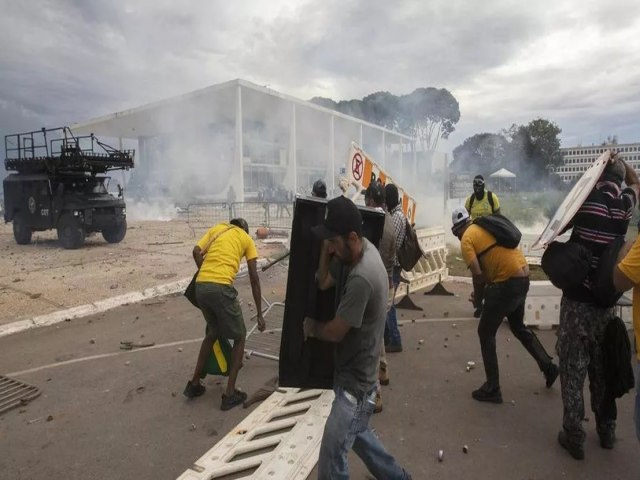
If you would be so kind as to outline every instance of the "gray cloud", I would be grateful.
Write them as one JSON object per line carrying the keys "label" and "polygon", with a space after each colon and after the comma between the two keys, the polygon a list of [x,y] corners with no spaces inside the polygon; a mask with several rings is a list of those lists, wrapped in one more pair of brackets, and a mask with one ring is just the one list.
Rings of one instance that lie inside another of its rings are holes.
{"label": "gray cloud", "polygon": [[563,130],[563,142],[596,142],[610,134],[618,134],[622,141],[637,141],[637,108],[640,101],[640,41],[635,34],[640,26],[640,2],[624,0],[612,4],[603,0],[519,2],[514,0],[489,0],[477,3],[468,0],[388,2],[377,0],[307,2],[246,0],[242,2],[143,0],[135,2],[74,0],[15,2],[3,0],[0,34],[0,133],[79,121],[239,77],[304,98],[320,95],[336,98],[360,98],[373,91],[388,90],[400,95],[423,85],[449,88],[459,100],[462,116],[458,129],[442,147],[450,150],[474,132],[493,131],[540,116],[556,121]]}

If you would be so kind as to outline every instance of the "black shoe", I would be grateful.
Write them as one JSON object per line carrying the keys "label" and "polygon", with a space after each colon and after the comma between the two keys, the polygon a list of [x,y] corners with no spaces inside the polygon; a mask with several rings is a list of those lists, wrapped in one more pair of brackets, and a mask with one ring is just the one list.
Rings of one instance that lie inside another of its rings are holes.
{"label": "black shoe", "polygon": [[235,390],[233,394],[229,395],[222,394],[221,410],[225,411],[243,403],[247,398],[247,394],[239,390]]}
{"label": "black shoe", "polygon": [[475,318],[480,318],[483,310],[482,305],[474,310],[474,314],[473,314]]}
{"label": "black shoe", "polygon": [[203,385],[199,384],[195,385],[190,381],[188,381],[186,386],[182,394],[188,398],[194,398],[200,396],[204,394],[206,389]]}
{"label": "black shoe", "polygon": [[584,446],[580,443],[572,442],[567,435],[566,431],[563,430],[558,433],[558,443],[566,450],[567,450],[572,457],[577,460],[583,460],[585,456],[584,451]]}
{"label": "black shoe", "polygon": [[497,387],[493,389],[489,389],[485,383],[479,389],[472,391],[472,396],[476,401],[495,403],[499,404],[503,403],[500,387]]}
{"label": "black shoe", "polygon": [[402,344],[388,344],[385,348],[385,352],[388,353],[398,353],[403,351],[403,349]]}
{"label": "black shoe", "polygon": [[605,431],[598,431],[600,442],[601,447],[605,449],[609,449],[610,450],[614,448],[614,444],[616,440],[615,436],[615,432],[611,430],[607,430]]}
{"label": "black shoe", "polygon": [[556,380],[559,374],[559,367],[554,364],[552,362],[544,373],[544,374],[546,381],[546,386],[547,388],[551,388]]}

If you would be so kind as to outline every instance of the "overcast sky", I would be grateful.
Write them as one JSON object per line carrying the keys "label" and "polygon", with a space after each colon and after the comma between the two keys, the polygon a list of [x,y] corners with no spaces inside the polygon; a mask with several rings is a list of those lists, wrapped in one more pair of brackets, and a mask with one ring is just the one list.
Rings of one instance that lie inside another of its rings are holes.
{"label": "overcast sky", "polygon": [[0,0],[0,134],[81,121],[238,77],[305,99],[318,95],[339,99],[358,98],[383,89],[401,95],[423,85],[449,89],[460,103],[461,119],[449,141],[440,144],[439,150],[450,151],[471,134],[494,131],[543,116],[561,126],[563,146],[597,143],[615,134],[622,143],[640,141],[640,0],[563,0],[433,0],[429,1],[327,0],[318,1],[244,0],[235,2],[212,0],[94,0]]}

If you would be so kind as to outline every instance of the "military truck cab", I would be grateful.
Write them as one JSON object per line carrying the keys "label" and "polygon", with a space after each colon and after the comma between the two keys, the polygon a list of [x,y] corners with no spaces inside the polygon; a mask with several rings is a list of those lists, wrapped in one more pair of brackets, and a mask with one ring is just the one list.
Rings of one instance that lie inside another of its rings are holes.
{"label": "military truck cab", "polygon": [[[5,162],[6,169],[16,171],[7,176],[3,182],[5,199],[4,220],[12,223],[15,240],[19,244],[30,244],[33,231],[56,229],[62,247],[69,249],[80,248],[84,243],[86,235],[99,231],[108,243],[118,243],[125,237],[127,228],[126,217],[126,207],[122,191],[116,196],[108,192],[109,177],[103,174],[109,170],[133,168],[133,151],[119,151],[99,142],[94,136],[75,138],[68,127],[62,129],[46,130],[8,136],[4,139],[7,155]],[[89,147],[82,148],[82,139],[89,139]],[[98,152],[93,149],[97,143],[103,151]],[[47,144],[47,135],[56,137]],[[44,142],[38,142],[38,134],[42,135]]]}

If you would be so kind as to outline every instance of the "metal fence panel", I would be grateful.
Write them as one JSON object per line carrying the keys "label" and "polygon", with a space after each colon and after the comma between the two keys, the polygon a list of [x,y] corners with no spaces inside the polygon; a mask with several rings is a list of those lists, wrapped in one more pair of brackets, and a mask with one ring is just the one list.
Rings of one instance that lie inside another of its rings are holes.
{"label": "metal fence panel", "polygon": [[221,203],[206,203],[192,204],[188,205],[188,217],[187,222],[192,231],[206,229],[210,228],[215,225],[222,222],[227,222],[232,218],[230,215],[230,207],[228,203],[219,202]]}
{"label": "metal fence panel", "polygon": [[231,204],[231,218],[241,217],[246,220],[250,228],[262,226],[273,228],[290,229],[292,224],[293,206],[292,202],[238,202]]}

